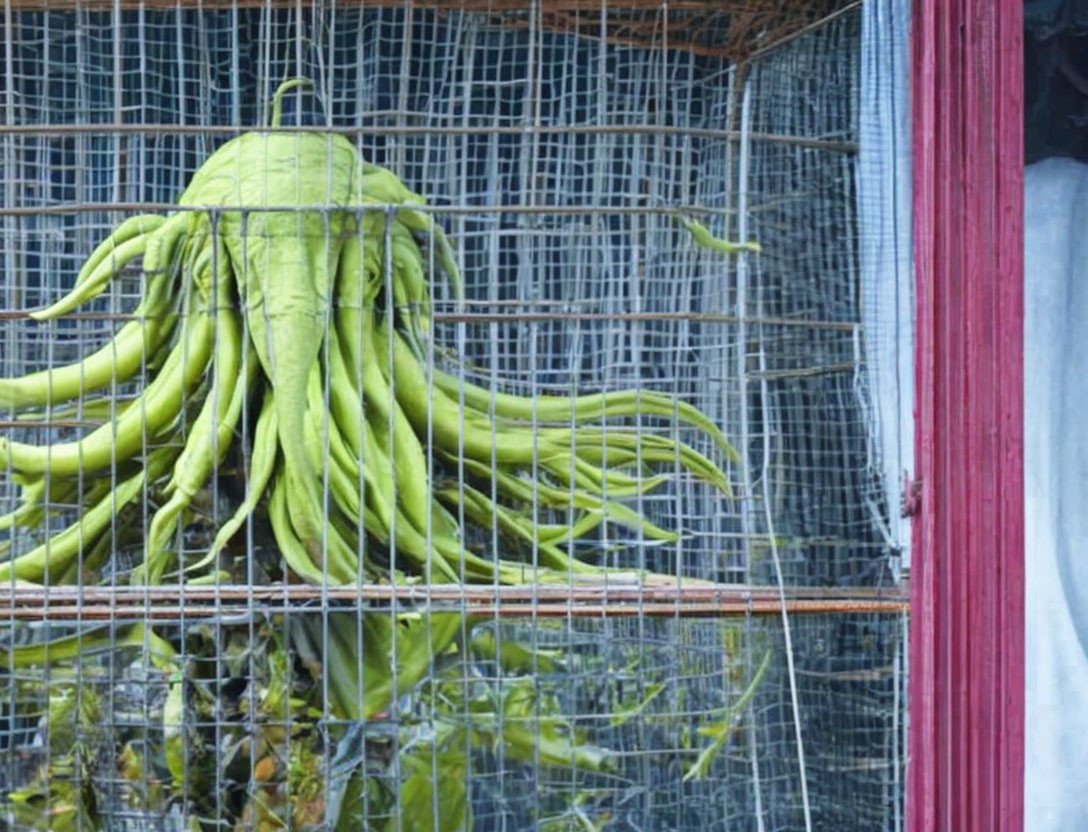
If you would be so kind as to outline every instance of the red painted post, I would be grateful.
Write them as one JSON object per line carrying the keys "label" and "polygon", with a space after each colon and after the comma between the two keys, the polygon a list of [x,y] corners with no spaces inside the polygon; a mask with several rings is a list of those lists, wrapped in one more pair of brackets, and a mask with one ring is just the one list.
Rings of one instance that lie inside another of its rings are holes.
{"label": "red painted post", "polygon": [[916,0],[912,36],[912,111],[917,312],[916,373],[917,473],[922,482],[921,510],[914,516],[911,603],[907,826],[909,832],[1023,832],[1024,605],[1023,538],[1023,285],[1022,0]]}

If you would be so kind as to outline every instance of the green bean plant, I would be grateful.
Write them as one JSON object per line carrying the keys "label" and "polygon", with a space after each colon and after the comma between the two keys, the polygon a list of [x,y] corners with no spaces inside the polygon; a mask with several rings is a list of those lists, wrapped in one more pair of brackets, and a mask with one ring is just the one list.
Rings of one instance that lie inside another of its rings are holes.
{"label": "green bean plant", "polygon": [[[671,478],[653,467],[678,468],[731,498],[731,479],[713,459],[675,438],[604,422],[653,415],[703,432],[734,468],[739,455],[711,419],[683,400],[647,391],[525,398],[476,387],[435,365],[431,302],[441,287],[460,300],[461,280],[452,246],[422,199],[388,170],[367,162],[344,135],[279,129],[282,97],[304,81],[295,78],[276,90],[270,129],[245,133],[224,144],[199,167],[168,217],[143,213],[125,220],[91,253],[67,295],[31,316],[41,322],[63,316],[93,301],[132,265],[142,276],[141,300],[134,313],[109,342],[75,363],[0,381],[0,408],[17,418],[53,418],[69,409],[101,416],[102,424],[69,441],[35,444],[0,436],[0,462],[21,490],[16,508],[0,518],[0,581],[41,584],[104,583],[117,540],[133,541],[141,553],[130,579],[136,585],[224,583],[254,575],[253,553],[236,544],[250,520],[267,522],[279,558],[259,571],[270,579],[336,587],[366,582],[515,584],[600,579],[617,575],[572,548],[604,521],[629,527],[648,540],[675,541],[681,530],[661,528],[629,505]],[[318,689],[260,705],[296,711],[301,725],[318,713],[351,723],[371,720],[437,673],[478,621],[455,612],[399,613],[331,613],[326,633],[319,616],[301,616],[289,642],[262,654],[267,678],[282,678],[298,656],[310,655]],[[195,707],[214,708],[214,691],[193,679],[168,641],[143,628],[172,683],[163,708],[163,743],[150,767],[161,785],[142,799],[174,803],[198,800],[202,744],[183,729]],[[315,746],[288,734],[238,753],[254,784],[283,775],[286,792],[257,785],[238,818],[271,830],[289,822],[276,796],[295,806],[297,829],[328,811],[304,773],[320,775]],[[512,717],[498,736],[485,724],[497,710],[520,707],[516,686],[494,702],[457,705],[481,714],[466,730],[538,761],[600,769],[608,756],[562,727],[560,714],[546,717],[556,730],[530,733]],[[204,516],[210,485],[230,466],[243,468],[244,491],[197,557],[185,556],[184,529]],[[499,531],[521,554],[516,560],[466,546],[468,528]],[[702,224],[684,220],[696,243],[727,255],[759,246],[718,241]],[[426,791],[424,770],[404,756],[400,800]],[[443,813],[455,829],[472,826],[466,797],[450,798],[464,809]],[[375,787],[354,777],[343,805],[370,795]],[[52,532],[58,502],[79,507],[64,527]],[[34,647],[8,651],[9,662],[35,665]],[[540,511],[567,511],[569,524],[544,524]],[[429,749],[456,770],[456,742],[439,750]],[[143,750],[125,747],[125,764],[135,771]],[[53,646],[51,663],[64,659],[63,644]],[[116,395],[126,385],[139,388],[131,398]],[[85,806],[82,829],[95,828]],[[25,816],[31,803],[13,793]],[[641,574],[647,581],[676,578]]]}

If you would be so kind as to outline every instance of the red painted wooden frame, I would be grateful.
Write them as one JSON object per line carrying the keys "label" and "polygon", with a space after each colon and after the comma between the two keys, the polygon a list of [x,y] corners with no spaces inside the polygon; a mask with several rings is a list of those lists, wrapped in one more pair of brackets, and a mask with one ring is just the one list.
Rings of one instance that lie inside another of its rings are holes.
{"label": "red painted wooden frame", "polygon": [[917,308],[916,379],[917,462],[922,498],[914,526],[911,601],[907,827],[910,832],[1015,832],[1023,830],[1023,739],[1024,671],[1022,415],[1022,193],[1023,187],[1022,0],[915,0],[912,40],[912,111]]}

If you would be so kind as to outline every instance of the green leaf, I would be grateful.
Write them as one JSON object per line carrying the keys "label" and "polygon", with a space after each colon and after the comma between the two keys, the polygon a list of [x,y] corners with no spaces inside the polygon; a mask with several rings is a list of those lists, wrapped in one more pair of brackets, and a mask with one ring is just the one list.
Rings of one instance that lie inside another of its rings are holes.
{"label": "green leaf", "polygon": [[565,663],[562,659],[562,652],[558,650],[533,649],[513,640],[505,639],[498,644],[493,629],[480,629],[473,637],[471,641],[472,652],[480,659],[498,661],[504,671],[511,673],[549,673],[564,669]]}
{"label": "green leaf", "polygon": [[749,703],[760,683],[770,663],[771,651],[767,650],[747,689],[733,704],[729,706],[723,719],[710,725],[698,728],[699,735],[713,737],[713,742],[701,751],[695,763],[688,769],[683,778],[684,782],[705,777],[709,771],[711,764],[731,734],[734,727],[734,719]]}
{"label": "green leaf", "polygon": [[649,691],[643,700],[628,707],[619,709],[610,717],[610,721],[613,726],[622,725],[632,717],[641,713],[653,699],[657,697],[666,687],[666,683],[657,683],[649,687]]}
{"label": "green leaf", "polygon": [[[468,832],[472,827],[466,776],[465,755],[460,752],[446,752],[437,754],[433,766],[430,746],[416,748],[413,753],[402,755],[402,765],[412,773],[401,785],[398,803],[400,810],[400,827],[403,832]],[[386,829],[397,830],[397,817],[390,819]]]}

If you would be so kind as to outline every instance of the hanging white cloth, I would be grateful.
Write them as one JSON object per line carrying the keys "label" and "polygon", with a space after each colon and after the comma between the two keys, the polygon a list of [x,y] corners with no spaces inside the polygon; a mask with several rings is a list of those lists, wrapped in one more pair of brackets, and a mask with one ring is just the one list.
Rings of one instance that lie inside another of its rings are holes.
{"label": "hanging white cloth", "polygon": [[857,190],[864,343],[866,361],[865,406],[870,416],[870,465],[883,484],[884,502],[871,501],[871,515],[884,531],[889,548],[898,555],[896,566],[909,567],[910,520],[899,515],[899,503],[904,475],[913,472],[914,279],[911,252],[911,155],[909,77],[909,44],[910,0],[871,0],[863,5]]}
{"label": "hanging white cloth", "polygon": [[1088,325],[1088,165],[1065,159],[1048,159],[1025,169],[1025,473],[1026,601],[1025,806],[1026,828],[1036,832],[1081,832],[1088,828],[1088,790],[1084,786],[1088,764],[1088,542]]}

